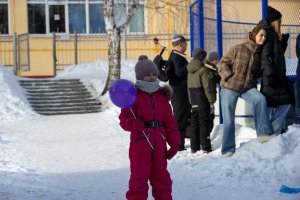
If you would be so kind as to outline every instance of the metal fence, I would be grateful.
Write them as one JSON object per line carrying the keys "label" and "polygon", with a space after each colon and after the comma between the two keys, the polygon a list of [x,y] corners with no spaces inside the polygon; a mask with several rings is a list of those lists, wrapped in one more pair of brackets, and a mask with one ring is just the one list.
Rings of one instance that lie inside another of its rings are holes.
{"label": "metal fence", "polygon": [[[289,11],[292,5],[292,1],[260,0],[262,1],[248,1],[246,6],[241,6],[237,8],[239,2],[237,0],[234,5],[229,5],[227,0],[198,0],[190,6],[190,17],[191,25],[190,29],[191,37],[191,51],[198,47],[206,49],[208,51],[217,50],[222,57],[223,52],[227,52],[230,48],[236,44],[244,42],[252,28],[263,18],[266,16],[267,6],[275,4],[279,7],[286,11],[283,15],[283,19],[288,19],[294,24],[282,24],[282,32],[291,34],[290,35],[288,47],[285,55],[287,62],[287,74],[291,79],[295,78],[296,72],[296,55],[295,50],[296,42],[296,38],[300,31],[299,17],[297,9],[293,12]],[[238,19],[239,18],[227,11],[235,7],[236,8],[235,12],[244,15],[249,21],[232,20],[232,18]],[[289,117],[292,118],[300,118],[299,111],[298,114],[295,110],[291,110]],[[237,115],[237,117],[252,117],[252,115]],[[226,13],[222,11],[226,9]],[[220,116],[220,123],[222,120]]]}
{"label": "metal fence", "polygon": [[13,34],[12,36],[6,35],[0,35],[0,63],[5,66],[15,71],[17,61],[16,48],[16,38]]}
{"label": "metal fence", "polygon": [[17,63],[17,71],[20,72],[30,71],[30,54],[29,39],[30,35],[27,33],[23,34],[18,35],[17,52],[18,50]]}
{"label": "metal fence", "polygon": [[0,35],[0,63],[5,66],[9,68],[17,74],[18,72],[25,71],[29,71],[30,69],[30,60],[29,56],[30,52],[29,45],[29,34],[24,34],[18,35],[15,33],[12,35]]}
{"label": "metal fence", "polygon": [[[93,62],[97,60],[108,60],[108,39],[106,35],[90,35],[68,34],[57,34],[53,33],[53,48],[54,68],[56,73],[62,72],[66,67],[74,64],[85,63],[89,63]],[[141,34],[139,35],[122,35],[121,40],[121,53],[122,59],[137,60],[138,56],[142,54],[146,54],[151,60],[155,57],[161,49],[154,44],[153,39],[158,38],[161,45],[165,46],[170,49],[172,48],[171,43],[172,34]],[[169,55],[167,53],[163,56],[167,57]],[[187,34],[182,34],[188,37],[190,36]]]}

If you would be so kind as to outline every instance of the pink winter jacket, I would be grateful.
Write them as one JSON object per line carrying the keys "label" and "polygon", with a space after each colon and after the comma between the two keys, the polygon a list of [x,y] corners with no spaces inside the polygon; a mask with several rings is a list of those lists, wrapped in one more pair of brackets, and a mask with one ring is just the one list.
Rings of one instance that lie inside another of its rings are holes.
{"label": "pink winter jacket", "polygon": [[[163,123],[163,127],[155,128],[145,128],[143,129],[155,149],[155,145],[160,143],[155,141],[158,137],[163,138],[168,143],[170,147],[178,147],[181,142],[180,135],[176,124],[176,120],[172,112],[168,97],[166,95],[166,89],[160,88],[159,90],[151,94],[151,95],[137,88],[137,97],[132,109],[135,114],[137,119],[141,119],[145,122],[156,121]],[[131,132],[131,142],[134,142],[140,138],[141,138],[142,131],[134,129],[135,118],[129,109],[121,109],[121,112],[119,116],[120,122],[120,126],[125,130]]]}

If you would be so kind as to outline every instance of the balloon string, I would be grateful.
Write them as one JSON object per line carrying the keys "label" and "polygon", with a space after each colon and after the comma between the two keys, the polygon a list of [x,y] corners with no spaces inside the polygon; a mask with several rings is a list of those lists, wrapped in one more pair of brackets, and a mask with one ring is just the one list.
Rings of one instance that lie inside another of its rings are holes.
{"label": "balloon string", "polygon": [[[145,132],[144,131],[143,129],[142,132],[146,139],[148,143],[152,149],[153,151],[154,149],[154,148],[150,141],[149,142],[149,138],[147,137]],[[135,119],[137,119],[135,114],[134,113],[130,107],[130,110]]]}

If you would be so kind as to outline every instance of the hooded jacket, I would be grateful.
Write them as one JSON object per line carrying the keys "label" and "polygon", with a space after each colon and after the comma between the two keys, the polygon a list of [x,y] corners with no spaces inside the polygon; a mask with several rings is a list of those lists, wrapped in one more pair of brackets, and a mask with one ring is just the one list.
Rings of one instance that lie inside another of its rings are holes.
{"label": "hooded jacket", "polygon": [[287,39],[286,35],[283,35],[281,42],[278,36],[269,23],[265,20],[261,20],[258,25],[265,29],[267,34],[267,38],[265,44],[263,45],[261,57],[261,63],[263,71],[262,76],[262,80],[261,91],[266,98],[268,107],[276,107],[282,105],[289,104],[293,103],[293,95],[291,90],[288,84],[286,73],[286,67],[284,53],[286,49],[287,45]]}
{"label": "hooded jacket", "polygon": [[215,73],[217,70],[215,69],[206,67],[204,63],[198,59],[196,54],[193,59],[190,62],[187,67],[188,73],[188,84],[189,98],[192,105],[196,104],[197,100],[197,90],[204,90],[205,95],[209,103],[215,103],[216,99],[216,85],[217,79]]}

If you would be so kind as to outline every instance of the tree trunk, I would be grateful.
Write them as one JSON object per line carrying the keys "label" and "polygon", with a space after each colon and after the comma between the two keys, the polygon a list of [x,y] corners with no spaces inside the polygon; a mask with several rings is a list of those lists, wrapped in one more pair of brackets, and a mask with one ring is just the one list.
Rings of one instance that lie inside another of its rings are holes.
{"label": "tree trunk", "polygon": [[115,4],[114,0],[105,0],[104,3],[104,16],[107,34],[108,36],[108,48],[109,48],[108,52],[109,68],[108,75],[105,86],[101,94],[102,95],[104,95],[109,89],[109,88],[114,81],[120,79],[120,71],[121,67],[120,60],[121,55],[120,45],[120,41],[121,31],[125,30],[130,22],[133,16],[134,12],[136,8],[137,0],[128,0],[127,5],[127,14],[126,19],[124,23],[117,26],[115,21],[114,8]]}
{"label": "tree trunk", "polygon": [[115,29],[108,30],[107,35],[108,33],[108,48],[109,48],[108,52],[109,68],[108,75],[105,86],[101,95],[104,95],[109,89],[109,88],[114,81],[120,79],[120,71],[121,67],[120,60],[120,40],[121,32],[120,30],[115,28]]}

